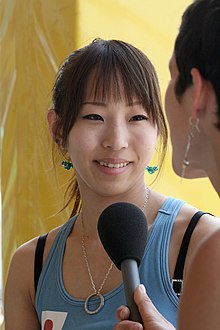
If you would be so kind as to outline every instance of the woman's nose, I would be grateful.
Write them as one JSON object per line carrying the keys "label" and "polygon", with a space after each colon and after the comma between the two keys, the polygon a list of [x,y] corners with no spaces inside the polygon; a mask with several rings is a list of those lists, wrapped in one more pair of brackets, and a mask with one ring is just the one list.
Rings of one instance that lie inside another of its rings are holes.
{"label": "woman's nose", "polygon": [[107,149],[118,150],[129,147],[128,146],[128,134],[127,130],[124,126],[119,124],[115,124],[108,127],[108,128],[105,132],[102,143],[103,147]]}

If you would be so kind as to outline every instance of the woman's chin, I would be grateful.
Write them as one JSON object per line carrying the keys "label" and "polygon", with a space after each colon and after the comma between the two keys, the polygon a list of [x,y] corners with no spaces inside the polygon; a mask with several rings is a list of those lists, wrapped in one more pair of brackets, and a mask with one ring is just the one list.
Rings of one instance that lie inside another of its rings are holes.
{"label": "woman's chin", "polygon": [[193,179],[206,178],[207,176],[206,172],[205,172],[202,170],[194,170],[196,169],[187,171],[185,171],[185,175],[184,178],[189,179]]}
{"label": "woman's chin", "polygon": [[[184,177],[182,178],[187,179],[196,179],[203,178],[207,177],[207,173],[202,169],[193,167],[194,166],[190,165],[185,169]],[[180,177],[182,177],[182,163],[181,166],[180,165],[179,167],[177,163],[176,165],[174,161],[173,164],[172,164],[174,172]]]}

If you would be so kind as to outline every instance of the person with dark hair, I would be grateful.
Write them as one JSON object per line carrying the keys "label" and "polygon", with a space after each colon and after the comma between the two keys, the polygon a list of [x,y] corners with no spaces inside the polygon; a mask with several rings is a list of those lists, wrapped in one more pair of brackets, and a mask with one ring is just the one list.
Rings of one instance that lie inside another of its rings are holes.
{"label": "person with dark hair", "polygon": [[[220,222],[178,199],[167,197],[151,190],[145,183],[145,167],[152,173],[155,169],[149,165],[159,138],[161,150],[160,168],[165,155],[167,142],[167,130],[161,105],[159,85],[155,69],[146,55],[135,47],[123,41],[98,39],[87,46],[72,53],[61,67],[53,88],[53,108],[48,111],[48,121],[52,137],[64,158],[62,162],[64,168],[73,172],[73,180],[69,190],[70,196],[74,201],[73,210],[69,219],[62,226],[26,243],[15,252],[10,265],[5,292],[5,320],[6,330],[15,330],[44,329],[112,329],[117,320],[115,312],[119,305],[126,304],[121,273],[114,265],[104,250],[97,232],[97,223],[100,215],[106,207],[116,202],[129,202],[140,208],[146,216],[149,232],[144,256],[140,265],[141,282],[147,287],[149,295],[160,313],[176,327],[177,312],[181,287],[183,270],[188,274],[194,251],[207,232],[211,234],[220,226]],[[184,233],[192,230],[201,218],[195,229],[188,252],[187,247],[181,248],[181,242],[185,242]],[[186,260],[180,257],[184,251]]]}
{"label": "person with dark hair", "polygon": [[[220,140],[219,136],[220,124],[220,28],[220,2],[217,0],[198,0],[189,6],[182,17],[182,21],[178,35],[175,42],[174,51],[170,61],[170,67],[171,79],[166,92],[165,103],[166,114],[169,122],[171,139],[173,151],[173,167],[176,173],[180,176],[188,178],[193,178],[208,177],[220,197],[220,157],[219,148]],[[181,130],[178,129],[178,123],[181,123]]]}
{"label": "person with dark hair", "polygon": [[[190,131],[192,139],[188,135],[188,156],[185,152],[186,165],[185,176],[189,178],[208,177],[220,198],[220,0],[198,0],[188,7],[183,16],[180,30],[175,43],[174,56],[170,62],[171,75],[178,77],[175,86],[175,91],[181,105],[188,100],[188,107],[179,110],[187,113],[192,125]],[[208,235],[195,255],[194,261],[186,278],[185,289],[181,299],[178,326],[179,330],[218,330],[220,325],[220,288],[219,284],[220,268],[220,233],[218,229],[213,235]],[[175,143],[174,121],[171,119],[172,115],[169,104],[169,91],[167,91],[167,115],[173,137],[173,167],[178,174],[178,167],[174,160],[178,147]],[[192,129],[196,127],[195,134],[192,136]]]}
{"label": "person with dark hair", "polygon": [[[193,178],[208,177],[217,193],[220,197],[220,0],[197,0],[192,3],[183,14],[179,32],[175,42],[174,51],[169,64],[171,79],[168,86],[165,99],[165,108],[170,128],[170,132],[173,151],[172,156],[174,170],[180,177]],[[216,230],[212,235],[207,232],[199,247],[195,249],[193,261],[189,270],[185,272],[184,283],[180,301],[178,330],[217,330],[220,326],[220,288],[219,284],[220,268],[220,230]],[[144,287],[140,286],[135,293],[135,300],[138,306],[144,322],[143,328],[140,324],[125,320],[129,317],[129,310],[123,306],[118,309],[117,314],[119,318],[124,320],[114,328],[118,330],[133,329],[161,330],[163,329],[172,330],[173,326],[165,320],[153,304],[146,292]]]}

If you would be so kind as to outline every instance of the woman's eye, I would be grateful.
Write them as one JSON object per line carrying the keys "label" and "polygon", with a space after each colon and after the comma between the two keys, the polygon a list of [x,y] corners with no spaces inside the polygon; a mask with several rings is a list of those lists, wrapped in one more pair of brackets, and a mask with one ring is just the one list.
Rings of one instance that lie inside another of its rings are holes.
{"label": "woman's eye", "polygon": [[94,120],[99,120],[104,121],[102,117],[100,115],[96,114],[88,114],[90,115],[86,115],[81,118],[85,119]]}
{"label": "woman's eye", "polygon": [[130,120],[131,121],[137,121],[148,120],[148,117],[144,115],[137,115],[133,116]]}

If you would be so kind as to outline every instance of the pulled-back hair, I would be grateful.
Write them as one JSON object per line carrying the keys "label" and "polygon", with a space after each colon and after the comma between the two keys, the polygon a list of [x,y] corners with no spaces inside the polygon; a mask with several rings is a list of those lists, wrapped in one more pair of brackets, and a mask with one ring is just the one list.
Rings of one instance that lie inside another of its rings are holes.
{"label": "pulled-back hair", "polygon": [[[134,98],[140,102],[148,114],[151,121],[157,127],[162,142],[161,147],[162,152],[161,159],[161,165],[165,156],[167,144],[167,130],[161,104],[161,99],[158,79],[154,67],[146,55],[140,50],[128,43],[117,40],[109,40],[95,39],[92,43],[70,54],[62,66],[55,81],[53,91],[53,99],[54,109],[57,115],[56,129],[55,136],[62,136],[62,147],[65,148],[68,142],[68,135],[76,120],[85,98],[89,83],[93,86],[93,96],[95,100],[97,96],[104,101],[112,100],[114,101],[125,100],[128,104],[132,104]],[[75,204],[73,212],[74,214],[79,206],[80,200],[79,190],[74,177],[70,199],[75,198]]]}
{"label": "pulled-back hair", "polygon": [[216,126],[220,129],[220,0],[197,0],[190,5],[183,14],[181,23],[179,33],[176,39],[174,50],[175,57],[179,74],[175,88],[176,95],[180,98],[188,87],[192,84],[192,77],[190,72],[192,68],[197,68],[200,72],[203,78],[211,82],[215,92],[218,106],[218,122]]}

